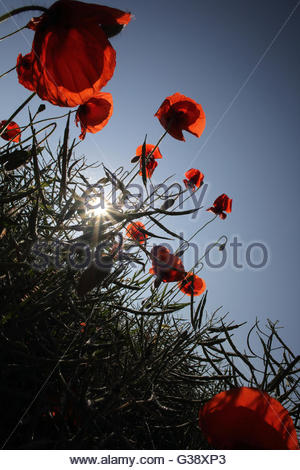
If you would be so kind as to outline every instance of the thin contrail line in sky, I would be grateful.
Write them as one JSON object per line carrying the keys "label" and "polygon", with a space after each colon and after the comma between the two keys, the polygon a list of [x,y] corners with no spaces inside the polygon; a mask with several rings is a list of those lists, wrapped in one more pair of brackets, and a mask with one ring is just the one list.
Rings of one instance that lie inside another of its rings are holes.
{"label": "thin contrail line in sky", "polygon": [[276,41],[296,11],[300,3],[300,0],[299,0],[283,23],[280,27],[275,35],[259,59],[233,98],[230,102],[225,110],[213,128],[208,135],[205,141],[190,164],[191,165],[194,163],[201,153],[205,148],[212,137],[221,124],[228,113],[239,97],[240,95],[251,79]]}

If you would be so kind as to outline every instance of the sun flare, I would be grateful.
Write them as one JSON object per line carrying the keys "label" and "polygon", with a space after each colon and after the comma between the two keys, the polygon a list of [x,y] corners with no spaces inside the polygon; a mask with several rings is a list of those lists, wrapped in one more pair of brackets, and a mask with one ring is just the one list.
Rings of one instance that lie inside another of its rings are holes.
{"label": "sun flare", "polygon": [[88,210],[88,214],[91,216],[95,217],[105,216],[107,213],[107,208],[102,198],[96,197],[89,201]]}

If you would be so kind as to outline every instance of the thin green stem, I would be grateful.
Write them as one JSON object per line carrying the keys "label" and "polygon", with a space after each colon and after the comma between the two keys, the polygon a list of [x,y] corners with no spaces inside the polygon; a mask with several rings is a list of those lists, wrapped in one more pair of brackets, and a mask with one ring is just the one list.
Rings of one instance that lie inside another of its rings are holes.
{"label": "thin green stem", "polygon": [[[165,131],[161,137],[159,139],[157,143],[152,150],[147,156],[146,158],[146,162],[147,162],[159,145],[168,132],[169,131]],[[133,176],[127,184],[127,186],[131,184],[131,183],[139,173],[139,169]]]}
{"label": "thin green stem", "polygon": [[24,26],[20,28],[0,38],[0,41],[2,41],[7,38],[10,37],[15,34],[26,28],[26,26]]}
{"label": "thin green stem", "polygon": [[17,109],[9,118],[6,123],[5,126],[0,129],[0,136],[5,132],[9,124],[14,118],[26,105],[36,94],[36,92],[33,92]]}
{"label": "thin green stem", "polygon": [[35,5],[31,5],[29,6],[25,6],[12,10],[9,12],[5,14],[0,17],[0,23],[6,20],[12,16],[16,15],[23,12],[30,11],[39,11],[46,12],[48,9],[44,7]]}
{"label": "thin green stem", "polygon": [[215,216],[202,226],[188,239],[188,243],[189,242],[201,231],[209,224],[215,220],[218,216],[219,215],[215,215]]}
{"label": "thin green stem", "polygon": [[14,67],[5,72],[1,75],[0,74],[0,79],[5,76],[12,71],[16,69],[16,66],[14,66]]}
{"label": "thin green stem", "polygon": [[150,158],[161,142],[166,135],[167,135],[168,131],[167,129],[160,138],[155,146],[150,153],[149,152],[148,158]]}
{"label": "thin green stem", "polygon": [[[215,216],[198,229],[187,241],[187,244],[201,231],[209,224],[215,220],[218,215],[215,215]],[[177,250],[176,249],[175,255],[180,251],[182,250],[184,245],[182,243]]]}
{"label": "thin green stem", "polygon": [[[41,123],[41,122],[45,122],[51,120],[57,120],[65,117],[68,116],[69,112],[68,112],[64,114],[59,116],[51,117],[42,119],[34,122],[35,125]],[[78,111],[77,110],[77,109],[70,111],[71,114]]]}

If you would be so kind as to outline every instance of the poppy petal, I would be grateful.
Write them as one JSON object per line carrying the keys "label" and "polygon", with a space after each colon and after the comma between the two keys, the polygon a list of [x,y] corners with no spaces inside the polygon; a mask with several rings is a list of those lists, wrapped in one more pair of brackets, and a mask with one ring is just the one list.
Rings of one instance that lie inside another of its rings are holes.
{"label": "poppy petal", "polygon": [[34,58],[34,54],[31,52],[23,56],[20,54],[18,55],[16,67],[19,83],[23,85],[23,86],[31,91],[36,91],[36,82],[34,78],[33,71]]}
{"label": "poppy petal", "polygon": [[[158,147],[155,149],[150,158],[147,156],[149,156],[155,147],[154,145],[150,144],[146,144],[146,148],[145,148],[147,160],[146,167],[146,176],[147,178],[151,178],[155,169],[158,165],[158,163],[154,160],[158,159],[161,159],[162,157],[161,153]],[[142,145],[141,145],[137,147],[136,151],[136,155],[140,157],[140,169],[139,174],[142,175],[142,171],[141,168],[142,164],[141,160],[142,154]]]}
{"label": "poppy petal", "polygon": [[214,201],[213,205],[214,206],[209,208],[206,210],[214,213],[220,216],[220,218],[224,220],[227,216],[223,211],[225,211],[228,213],[230,213],[232,209],[232,199],[229,198],[226,194],[222,194]]}
{"label": "poppy petal", "polygon": [[183,264],[181,260],[178,256],[172,254],[166,247],[160,245],[154,247],[151,251],[152,264],[151,273],[157,276],[164,282],[174,282],[183,280],[185,276],[185,270]]}
{"label": "poppy petal", "polygon": [[135,222],[129,224],[126,229],[126,235],[127,237],[136,241],[140,243],[144,243],[148,235],[140,230],[140,229],[145,230],[145,227],[143,223],[139,221],[135,221]]}
{"label": "poppy petal", "polygon": [[164,100],[155,115],[168,133],[175,138],[184,141],[185,139],[182,132],[184,129],[197,137],[200,137],[204,130],[206,121],[205,114],[201,105],[197,103],[192,99],[185,96],[179,93],[175,93]]}
{"label": "poppy petal", "polygon": [[81,129],[81,133],[79,137],[82,141],[85,138],[86,132],[95,133],[101,130],[108,122],[113,112],[113,104],[112,95],[108,93],[99,92],[85,104],[80,106],[77,111],[75,120],[77,126],[80,121]]}
{"label": "poppy petal", "polygon": [[198,187],[199,188],[203,182],[204,176],[204,174],[200,172],[200,170],[192,168],[185,173],[185,175],[190,184],[188,186],[185,182],[187,180],[183,180],[184,184],[185,183],[186,187],[191,187],[194,191],[195,187]]}
{"label": "poppy petal", "polygon": [[36,90],[41,99],[45,99],[55,105],[71,107],[84,104],[110,80],[113,74],[115,66],[115,52],[104,33],[98,25],[93,24],[88,27],[71,28],[63,30],[43,32],[37,31],[35,37],[33,45],[33,51],[37,58],[33,64],[33,80],[37,85]]}
{"label": "poppy petal", "polygon": [[206,284],[204,280],[191,272],[187,273],[185,279],[178,283],[178,286],[181,291],[185,294],[190,296],[192,295],[194,296],[198,296],[202,294],[206,289]]}
{"label": "poppy petal", "polygon": [[[1,135],[1,137],[5,140],[15,142],[19,143],[20,139],[20,134],[21,132],[19,126],[13,121],[11,121],[8,125],[6,129]],[[0,122],[0,129],[4,126],[6,125],[7,121],[8,120],[4,120]]]}
{"label": "poppy petal", "polygon": [[271,397],[265,392],[247,387],[242,387],[225,391],[214,396],[199,412],[199,424],[209,443],[218,449],[298,449],[298,444],[296,432],[293,422],[287,411],[278,401]]}

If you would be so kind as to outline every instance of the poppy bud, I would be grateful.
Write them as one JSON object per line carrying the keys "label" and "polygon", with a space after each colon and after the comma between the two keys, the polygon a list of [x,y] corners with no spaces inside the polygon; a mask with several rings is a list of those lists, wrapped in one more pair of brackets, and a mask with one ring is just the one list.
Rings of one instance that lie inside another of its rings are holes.
{"label": "poppy bud", "polygon": [[175,199],[167,199],[162,205],[160,208],[162,210],[166,210],[173,206],[174,202],[175,204]]}
{"label": "poppy bud", "polygon": [[125,25],[119,24],[115,24],[111,25],[102,25],[102,30],[104,31],[108,38],[114,37],[115,36],[121,32]]}
{"label": "poppy bud", "polygon": [[38,113],[43,112],[46,108],[47,107],[43,104],[41,104],[38,109],[37,112]]}

